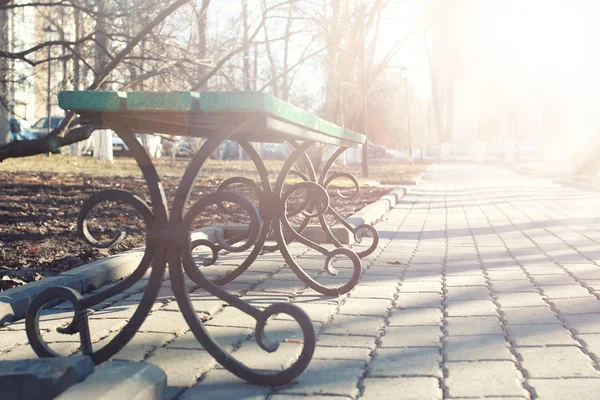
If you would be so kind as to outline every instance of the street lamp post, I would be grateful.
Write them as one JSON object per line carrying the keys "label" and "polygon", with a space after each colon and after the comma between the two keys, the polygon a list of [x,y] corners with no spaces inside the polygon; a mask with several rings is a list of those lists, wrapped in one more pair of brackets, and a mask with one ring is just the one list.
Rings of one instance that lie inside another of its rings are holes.
{"label": "street lamp post", "polygon": [[361,171],[363,177],[367,178],[369,177],[368,164],[368,114],[368,86],[365,62],[365,24],[366,4],[363,0],[362,7],[361,28],[362,32],[360,73],[363,83],[362,103],[363,113],[363,132],[367,139],[365,143],[362,146],[361,162],[362,166]]}
{"label": "street lamp post", "polygon": [[413,162],[413,153],[412,140],[411,133],[410,118],[409,103],[408,92],[407,79],[408,78],[404,77],[405,90],[406,96],[406,108],[407,126],[407,130],[409,146],[409,160],[412,164]]}
{"label": "street lamp post", "polygon": [[407,131],[409,146],[409,161],[412,165],[413,161],[413,153],[412,140],[410,122],[409,98],[408,86],[407,81],[407,74],[408,68],[404,66],[400,68],[403,80],[404,80],[405,92],[406,111],[407,123]]}

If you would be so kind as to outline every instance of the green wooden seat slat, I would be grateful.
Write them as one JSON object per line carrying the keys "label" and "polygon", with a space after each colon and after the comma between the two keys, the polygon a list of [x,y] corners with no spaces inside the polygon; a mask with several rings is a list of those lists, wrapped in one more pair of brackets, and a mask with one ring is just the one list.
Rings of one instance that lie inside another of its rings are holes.
{"label": "green wooden seat slat", "polygon": [[59,106],[64,109],[70,108],[62,105],[71,105],[78,104],[73,110],[97,110],[116,111],[120,109],[120,105],[122,101],[127,99],[127,92],[91,91],[64,91],[59,93]]}
{"label": "green wooden seat slat", "polygon": [[87,91],[65,91],[59,93],[59,106],[66,110],[72,110],[76,112],[137,112],[150,111],[179,113],[184,112],[221,113],[250,112],[263,114],[274,117],[282,121],[302,126],[323,134],[357,143],[365,143],[366,139],[364,135],[341,127],[324,120],[297,107],[268,94],[260,92],[129,92]]}
{"label": "green wooden seat slat", "polygon": [[126,109],[134,111],[198,111],[199,105],[200,93],[194,92],[131,92],[127,94]]}

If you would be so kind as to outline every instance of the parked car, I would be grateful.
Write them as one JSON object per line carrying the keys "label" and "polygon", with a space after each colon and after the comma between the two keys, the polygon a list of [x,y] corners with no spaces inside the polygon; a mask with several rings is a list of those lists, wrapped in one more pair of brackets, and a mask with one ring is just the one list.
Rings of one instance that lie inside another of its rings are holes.
{"label": "parked car", "polygon": [[231,140],[226,140],[221,146],[221,160],[236,160],[240,158],[240,153],[241,149],[239,145],[235,141]]}
{"label": "parked car", "polygon": [[112,142],[113,152],[122,152],[129,151],[128,147],[123,140],[117,134],[113,132],[112,137]]}
{"label": "parked car", "polygon": [[176,149],[176,157],[193,157],[195,153],[194,149],[196,146],[196,144],[191,142],[193,138],[189,137],[175,136],[174,139],[176,141],[166,140],[162,140],[162,146],[165,152],[168,156],[172,156],[172,152]]}
{"label": "parked car", "polygon": [[[160,158],[163,152],[163,148],[161,143],[161,139],[153,135],[149,140],[150,156],[153,157]],[[124,141],[113,131],[112,138],[112,142],[113,152],[127,152],[130,150]],[[141,134],[136,134],[135,136],[138,141],[143,144]]]}
{"label": "parked car", "polygon": [[439,158],[441,155],[441,150],[439,146],[437,145],[431,145],[428,147],[427,148],[425,153],[428,158]]}
{"label": "parked car", "polygon": [[[222,143],[219,146],[210,156],[211,159],[230,160],[236,160],[240,159],[240,155],[241,147],[233,140],[227,140]],[[202,143],[197,141],[198,138],[192,137],[175,137],[177,148],[176,157],[193,157],[200,147]],[[162,145],[165,152],[170,156],[172,155],[174,141],[167,140],[163,140]],[[245,156],[244,152],[241,156]]]}
{"label": "parked car", "polygon": [[271,143],[266,143],[262,145],[262,152],[261,157],[264,159],[270,159],[285,160],[290,154],[290,152],[287,144]]}
{"label": "parked car", "polygon": [[40,118],[36,123],[32,125],[30,130],[35,138],[40,138],[44,136],[57,127],[62,121],[65,118],[61,116],[50,116],[50,129],[48,129],[48,118],[44,117]]}
{"label": "parked car", "polygon": [[378,158],[385,157],[387,153],[386,149],[384,146],[376,144],[370,141],[368,141],[368,156]]}
{"label": "parked car", "polygon": [[31,132],[26,126],[25,121],[19,119],[14,116],[10,118],[10,123],[11,141],[25,140],[29,140],[34,139],[34,135]]}

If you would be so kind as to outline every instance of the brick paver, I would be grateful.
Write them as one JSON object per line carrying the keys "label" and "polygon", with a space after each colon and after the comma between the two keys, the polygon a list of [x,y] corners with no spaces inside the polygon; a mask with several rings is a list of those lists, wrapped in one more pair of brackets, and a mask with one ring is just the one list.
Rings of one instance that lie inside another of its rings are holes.
{"label": "brick paver", "polygon": [[[314,359],[296,383],[275,389],[251,386],[221,368],[198,343],[181,316],[167,280],[152,311],[137,335],[115,358],[153,362],[168,372],[168,398],[282,399],[484,398],[595,398],[600,387],[600,218],[600,194],[558,186],[547,180],[524,176],[501,168],[454,164],[432,166],[422,181],[376,226],[382,234],[379,250],[363,260],[364,271],[357,288],[345,296],[326,297],[306,288],[284,264],[278,253],[263,255],[254,266],[226,289],[260,308],[279,301],[296,303],[312,317],[318,338]],[[284,342],[275,354],[267,354],[258,347],[253,339],[254,320],[187,281],[191,301],[212,336],[234,356],[256,368],[280,368],[294,361],[300,346]],[[90,314],[90,328],[95,349],[109,342],[132,316],[147,280],[97,306]],[[56,351],[68,356],[77,350],[77,337],[58,334],[54,329],[71,320],[67,304],[45,311],[41,323],[42,335]],[[0,360],[32,357],[22,321],[0,328]],[[340,285],[348,275],[339,259],[340,275],[333,277],[323,271],[323,256],[296,243],[291,248],[298,260],[316,280],[332,286]],[[279,316],[268,322],[266,333],[273,340],[283,341],[302,335],[288,316]],[[243,253],[222,257],[225,265],[233,266],[245,257]]]}

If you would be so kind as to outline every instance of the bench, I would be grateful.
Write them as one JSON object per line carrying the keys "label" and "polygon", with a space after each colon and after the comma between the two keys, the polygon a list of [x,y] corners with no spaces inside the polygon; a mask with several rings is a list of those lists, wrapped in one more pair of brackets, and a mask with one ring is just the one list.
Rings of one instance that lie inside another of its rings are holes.
{"label": "bench", "polygon": [[[147,231],[145,255],[134,273],[116,285],[84,299],[68,288],[54,288],[40,294],[31,304],[28,316],[30,330],[34,330],[42,305],[58,296],[71,301],[76,310],[73,322],[65,331],[80,334],[84,353],[91,355],[95,363],[102,363],[121,349],[134,335],[152,307],[168,264],[172,288],[181,310],[194,335],[216,360],[233,373],[253,384],[277,385],[289,382],[301,373],[309,363],[315,348],[315,334],[309,317],[299,308],[289,303],[276,303],[261,311],[219,287],[241,275],[262,253],[278,250],[294,273],[311,288],[325,295],[339,295],[350,291],[357,283],[361,273],[361,258],[374,251],[378,242],[377,233],[371,225],[350,226],[330,205],[328,187],[335,179],[349,179],[357,196],[359,188],[358,181],[346,172],[329,172],[335,161],[347,148],[366,143],[364,135],[342,128],[268,94],[256,92],[142,92],[77,91],[59,93],[59,107],[78,113],[82,123],[113,130],[122,138],[139,165],[149,190],[151,206],[134,194],[123,190],[109,190],[94,194],[85,202],[78,216],[78,232],[89,244],[105,249],[123,240],[125,233],[101,243],[89,232],[86,219],[91,209],[100,202],[115,201],[128,203],[142,215]],[[203,288],[256,319],[256,341],[266,351],[276,351],[277,345],[262,336],[267,319],[278,313],[290,314],[299,324],[304,336],[300,357],[289,367],[275,373],[255,371],[236,361],[211,338],[194,311],[185,289],[184,274]],[[182,178],[170,208],[151,158],[135,137],[137,132],[206,138],[205,142],[190,162]],[[92,352],[87,327],[85,310],[113,295],[130,287],[148,271],[150,264],[152,268],[148,287],[134,316],[116,337],[102,349]],[[188,208],[188,198],[204,163],[224,140],[235,140],[243,148],[258,171],[260,183],[241,176],[227,179],[216,191],[203,197]],[[232,236],[218,235],[216,242],[191,239],[192,222],[196,216],[209,206],[217,206],[222,212],[232,213],[226,204],[234,204],[250,218],[249,225]],[[306,245],[325,256],[324,269],[331,275],[338,273],[332,264],[337,257],[347,258],[352,264],[351,277],[340,287],[326,286],[314,280],[292,255],[289,246],[294,240]],[[289,143],[293,150],[275,180],[271,182],[266,166],[250,142]],[[330,214],[359,240],[368,235],[373,237],[372,245],[358,253],[346,247],[335,238],[325,220],[325,214]],[[215,264],[221,251],[243,252],[244,259],[236,269],[211,281],[202,271],[205,267]],[[314,168],[307,153],[316,143],[341,146],[329,159],[319,174]],[[333,250],[305,238],[302,234],[313,218],[317,218]],[[208,247],[212,253],[199,269],[191,251],[200,246]],[[258,207],[245,197],[228,189],[235,185],[244,185],[256,194]],[[28,332],[34,340],[32,346],[39,356],[54,355],[34,332]],[[305,195],[300,204],[290,208],[288,200],[299,193]],[[295,215],[301,221],[295,226],[288,220]]]}

